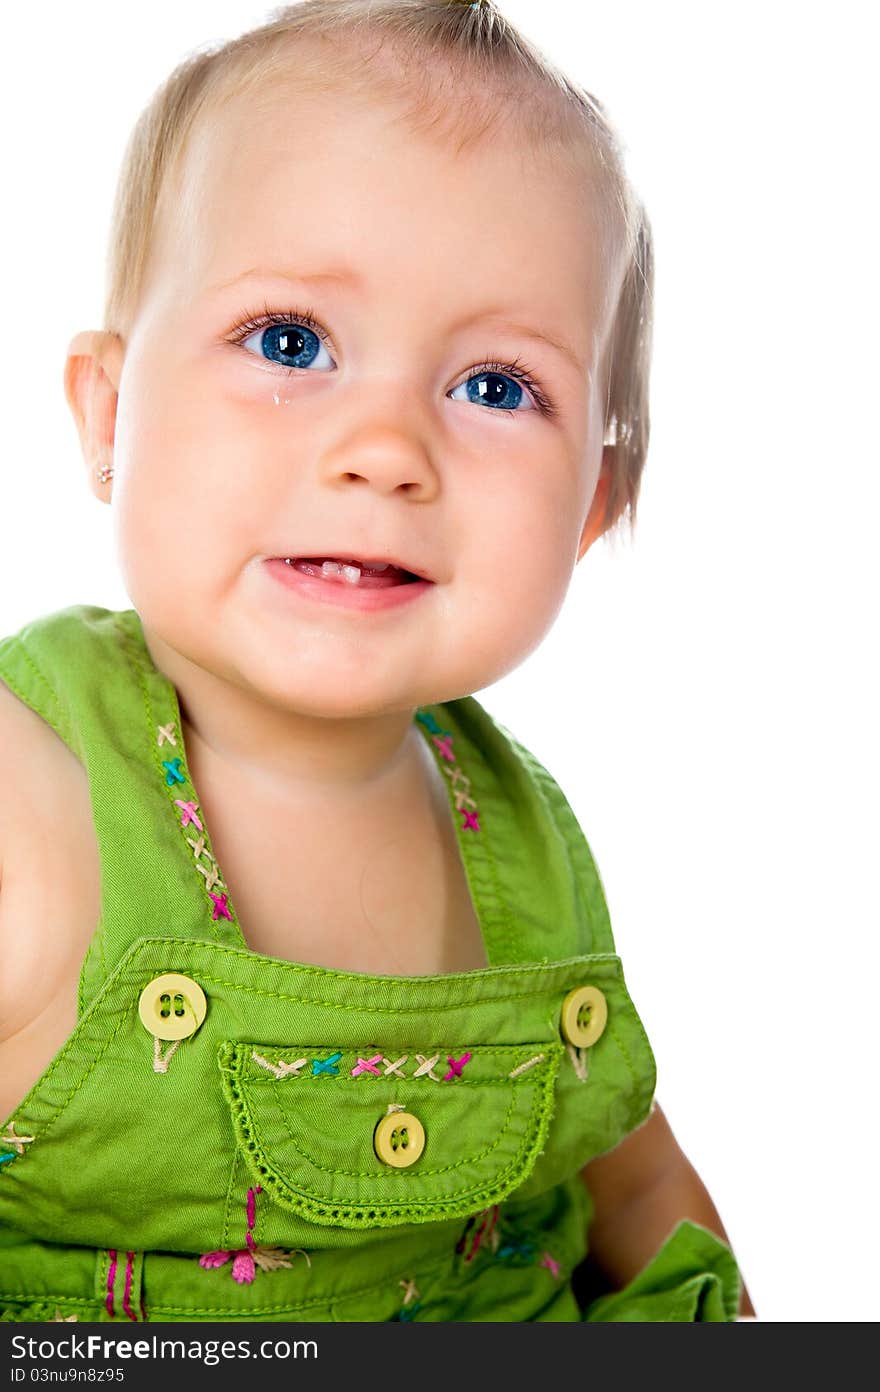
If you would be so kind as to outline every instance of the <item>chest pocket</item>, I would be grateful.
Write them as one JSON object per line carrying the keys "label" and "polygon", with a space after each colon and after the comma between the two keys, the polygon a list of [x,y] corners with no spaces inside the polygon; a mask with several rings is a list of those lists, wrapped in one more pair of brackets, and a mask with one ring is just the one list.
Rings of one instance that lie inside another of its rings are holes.
{"label": "chest pocket", "polygon": [[279,1204],[316,1223],[353,1228],[394,1226],[464,1216],[502,1200],[530,1174],[545,1142],[553,1113],[556,1078],[564,1051],[561,1043],[544,1041],[533,1045],[426,1048],[394,1060],[369,1044],[360,1050],[331,1051],[306,1045],[296,1048],[228,1041],[219,1046],[219,1066],[238,1144],[252,1173]]}

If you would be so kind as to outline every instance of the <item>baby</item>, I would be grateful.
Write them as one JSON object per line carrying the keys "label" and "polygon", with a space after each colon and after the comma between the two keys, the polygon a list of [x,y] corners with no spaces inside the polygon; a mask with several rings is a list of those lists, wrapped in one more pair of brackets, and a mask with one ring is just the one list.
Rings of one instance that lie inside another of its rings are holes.
{"label": "baby", "polygon": [[593,857],[555,780],[472,696],[514,669],[540,644],[560,610],[576,564],[602,533],[634,516],[647,439],[652,266],[649,227],[599,105],[560,76],[493,5],[304,0],[238,40],[191,56],[155,95],[129,142],[114,213],[104,329],[75,336],[64,380],[94,494],[109,505],[130,611],[75,605],[0,641],[0,781],[17,792],[0,807],[0,944],[6,969],[0,989],[0,1310],[9,1319],[522,1320],[730,1320],[753,1313],[714,1206],[653,1101],[655,1062],[621,975]]}

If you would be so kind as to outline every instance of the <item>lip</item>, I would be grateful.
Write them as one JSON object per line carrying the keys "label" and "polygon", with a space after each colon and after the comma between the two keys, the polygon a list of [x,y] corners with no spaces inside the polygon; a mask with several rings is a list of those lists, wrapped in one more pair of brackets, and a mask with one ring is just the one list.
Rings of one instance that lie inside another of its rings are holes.
{"label": "lip", "polygon": [[[433,577],[409,562],[391,555],[385,555],[381,554],[366,558],[377,564],[387,564],[416,575],[421,580],[433,583]],[[331,547],[326,549],[317,549],[312,553],[314,556],[347,558],[350,553],[346,548],[337,549]],[[293,553],[287,553],[294,559],[309,559],[304,556],[298,556]],[[280,556],[271,559],[277,559],[283,562],[286,557]]]}
{"label": "lip", "polygon": [[286,563],[284,558],[270,558],[264,562],[267,574],[288,592],[310,601],[363,612],[386,610],[413,603],[433,587],[433,582],[423,579],[382,589],[368,589],[344,582],[305,575]]}

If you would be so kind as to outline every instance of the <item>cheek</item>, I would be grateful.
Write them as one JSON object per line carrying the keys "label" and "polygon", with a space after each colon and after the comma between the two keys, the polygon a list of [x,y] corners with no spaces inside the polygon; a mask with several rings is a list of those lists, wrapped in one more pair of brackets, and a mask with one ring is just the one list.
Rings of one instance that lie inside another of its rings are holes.
{"label": "cheek", "polygon": [[160,555],[172,570],[187,572],[224,551],[216,539],[248,535],[248,505],[255,499],[255,471],[260,459],[247,413],[228,405],[226,399],[186,372],[186,365],[157,363],[143,355],[126,376],[117,414],[115,450],[118,466],[118,482],[114,498],[115,527],[121,558],[154,563]]}
{"label": "cheek", "polygon": [[571,489],[547,486],[546,476],[540,487],[505,493],[486,494],[486,510],[481,512],[482,526],[477,525],[470,534],[468,563],[461,573],[467,620],[458,619],[457,633],[468,633],[470,653],[484,655],[488,666],[507,671],[525,658],[543,639],[559,613],[571,582],[580,534]]}
{"label": "cheek", "polygon": [[433,657],[447,670],[458,693],[480,690],[514,671],[538,647],[552,627],[564,601],[571,573],[562,566],[550,568],[536,559],[534,564],[513,562],[503,572],[480,578],[480,583],[469,585],[463,604],[451,603],[451,623],[443,625],[443,643],[434,643]]}
{"label": "cheek", "polygon": [[514,584],[523,577],[542,587],[556,588],[570,574],[574,565],[585,512],[585,481],[577,468],[573,450],[560,446],[548,448],[545,441],[537,441],[534,448],[504,457],[487,453],[479,463],[479,481],[470,491],[467,510],[472,522],[467,528],[468,544],[474,564],[486,572],[501,569]]}

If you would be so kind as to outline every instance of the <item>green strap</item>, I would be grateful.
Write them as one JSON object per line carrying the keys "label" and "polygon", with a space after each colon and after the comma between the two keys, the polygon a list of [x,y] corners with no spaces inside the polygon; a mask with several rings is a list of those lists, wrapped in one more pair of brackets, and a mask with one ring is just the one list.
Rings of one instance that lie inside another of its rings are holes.
{"label": "green strap", "polygon": [[[479,807],[480,834],[468,834],[461,814],[458,819],[459,843],[471,890],[482,920],[491,965],[547,960],[589,953],[615,952],[604,893],[588,844],[560,788],[546,769],[471,696],[427,709],[454,732],[453,750],[472,783],[471,791]],[[442,756],[435,748],[442,769]]]}
{"label": "green strap", "polygon": [[[134,611],[117,613],[90,606],[75,606],[29,624],[18,634],[0,642],[0,678],[50,725],[86,768],[101,862],[101,916],[83,964],[80,985],[80,1014],[132,943],[142,937],[205,938],[230,945],[244,945],[237,923],[212,918],[214,906],[186,839],[197,835],[195,826],[185,827],[174,799],[191,800],[197,795],[187,777],[179,710],[173,686],[142,657],[146,651],[138,618]],[[161,762],[182,755],[184,783],[168,783],[169,772]],[[159,726],[168,726],[176,744],[160,743]]]}
{"label": "green strap", "polygon": [[[200,939],[238,947],[247,946],[232,900],[221,879],[197,791],[189,777],[177,694],[172,683],[154,666],[136,610],[114,612],[92,606],[73,606],[37,620],[0,644],[0,679],[48,722],[86,768],[101,859],[101,917],[83,964],[80,987],[80,1013],[135,941],[146,936]],[[603,890],[589,848],[564,796],[549,773],[472,696],[419,709],[415,718],[446,782],[462,862],[482,929],[489,966],[558,959],[614,950]]]}

